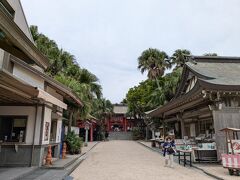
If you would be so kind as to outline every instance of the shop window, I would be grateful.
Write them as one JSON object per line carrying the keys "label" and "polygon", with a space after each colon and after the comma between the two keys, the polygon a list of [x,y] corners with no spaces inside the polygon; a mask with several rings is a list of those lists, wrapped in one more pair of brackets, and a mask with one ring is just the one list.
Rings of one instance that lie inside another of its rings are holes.
{"label": "shop window", "polygon": [[211,120],[202,120],[204,121],[200,121],[200,126],[199,130],[200,134],[204,134],[208,136],[209,135],[214,133],[213,125],[213,121]]}
{"label": "shop window", "polygon": [[26,129],[27,123],[27,117],[25,116],[0,116],[0,141],[3,142],[25,142]]}

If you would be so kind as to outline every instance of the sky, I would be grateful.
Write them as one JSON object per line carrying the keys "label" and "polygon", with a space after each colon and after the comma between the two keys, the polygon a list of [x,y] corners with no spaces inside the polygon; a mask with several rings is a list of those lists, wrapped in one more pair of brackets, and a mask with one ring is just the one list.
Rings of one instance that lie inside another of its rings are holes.
{"label": "sky", "polygon": [[145,0],[43,0],[21,0],[29,25],[37,25],[40,32],[55,40],[60,47],[68,51],[75,56],[80,66],[89,70],[98,77],[103,89],[103,96],[115,103],[121,102],[130,88],[137,85],[142,81],[146,79],[146,74],[141,74],[137,67],[137,59],[145,49],[152,48],[156,48],[166,52],[170,55],[177,49],[188,49],[195,55],[200,55],[214,52],[219,55],[230,56],[240,56],[240,0]]}

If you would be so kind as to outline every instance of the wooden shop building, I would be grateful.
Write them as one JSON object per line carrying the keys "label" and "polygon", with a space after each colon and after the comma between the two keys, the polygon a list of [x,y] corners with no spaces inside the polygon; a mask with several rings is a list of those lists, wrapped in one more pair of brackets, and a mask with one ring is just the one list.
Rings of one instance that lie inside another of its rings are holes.
{"label": "wooden shop building", "polygon": [[168,132],[174,134],[176,139],[188,139],[188,142],[195,142],[199,149],[206,150],[211,150],[212,156],[216,153],[217,160],[220,160],[222,153],[226,153],[227,150],[225,140],[225,134],[219,130],[227,127],[234,128],[240,128],[240,57],[225,57],[215,56],[211,57],[201,56],[190,56],[188,62],[184,65],[181,79],[174,98],[168,103],[153,110],[148,113],[149,117],[159,117],[164,127],[164,135],[168,134]]}

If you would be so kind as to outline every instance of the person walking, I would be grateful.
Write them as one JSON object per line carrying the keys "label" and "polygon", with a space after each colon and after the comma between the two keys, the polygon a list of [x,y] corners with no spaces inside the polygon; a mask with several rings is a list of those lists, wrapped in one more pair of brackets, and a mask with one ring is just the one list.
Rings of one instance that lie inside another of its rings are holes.
{"label": "person walking", "polygon": [[173,156],[175,152],[175,148],[176,148],[174,141],[170,136],[167,136],[163,145],[163,154],[165,158],[165,167],[170,166],[172,169],[173,167]]}
{"label": "person walking", "polygon": [[105,132],[105,141],[108,141],[108,138],[109,134],[107,130]]}

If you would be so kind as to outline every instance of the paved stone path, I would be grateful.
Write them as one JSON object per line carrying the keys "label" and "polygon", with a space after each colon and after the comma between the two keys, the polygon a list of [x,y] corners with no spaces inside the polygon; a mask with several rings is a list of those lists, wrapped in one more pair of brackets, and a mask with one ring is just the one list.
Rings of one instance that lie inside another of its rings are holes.
{"label": "paved stone path", "polygon": [[89,153],[87,159],[80,164],[78,168],[73,171],[71,175],[74,179],[79,180],[95,180],[93,179],[102,180],[189,180],[207,180],[212,178],[193,168],[187,168],[174,163],[175,167],[173,168],[164,167],[164,158],[160,155],[133,141],[109,141],[100,143]]}

